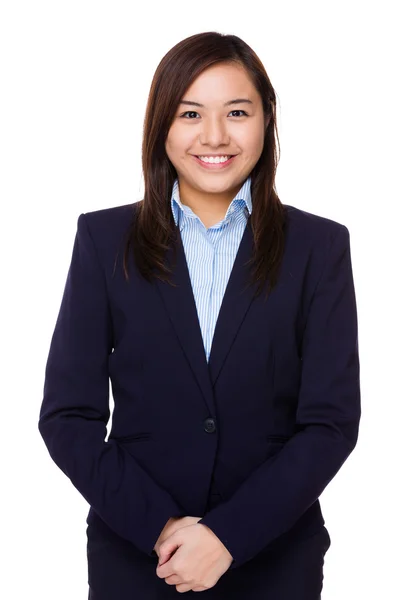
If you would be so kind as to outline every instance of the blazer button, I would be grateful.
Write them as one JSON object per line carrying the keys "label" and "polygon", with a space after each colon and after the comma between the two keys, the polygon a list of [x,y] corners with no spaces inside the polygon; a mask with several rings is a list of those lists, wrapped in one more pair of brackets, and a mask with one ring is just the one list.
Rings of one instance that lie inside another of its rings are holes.
{"label": "blazer button", "polygon": [[216,429],[215,423],[213,418],[207,418],[204,422],[204,430],[209,433],[211,433],[215,431]]}

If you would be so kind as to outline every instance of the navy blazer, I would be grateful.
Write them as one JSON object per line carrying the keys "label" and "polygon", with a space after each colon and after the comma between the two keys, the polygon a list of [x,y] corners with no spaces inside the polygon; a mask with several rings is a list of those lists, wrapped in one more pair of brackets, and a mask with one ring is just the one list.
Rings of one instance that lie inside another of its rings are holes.
{"label": "navy blazer", "polygon": [[[153,547],[170,516],[198,516],[220,538],[234,558],[231,568],[240,566],[264,549],[271,541],[293,529],[319,527],[324,523],[318,498],[351,453],[357,441],[360,416],[360,394],[357,317],[348,228],[334,221],[287,205],[286,244],[278,283],[266,303],[263,296],[253,299],[254,287],[246,288],[247,266],[253,247],[250,219],[245,228],[218,317],[210,359],[207,363],[184,251],[181,244],[173,277],[176,288],[157,280],[152,285],[138,275],[130,255],[128,282],[122,271],[123,240],[136,207],[135,203],[80,214],[70,266],[46,364],[44,394],[38,427],[52,458],[90,505],[88,524],[100,521],[148,556],[154,556]],[[208,501],[212,477],[223,501],[208,510]],[[111,432],[106,440],[109,416],[109,380],[114,400]]]}

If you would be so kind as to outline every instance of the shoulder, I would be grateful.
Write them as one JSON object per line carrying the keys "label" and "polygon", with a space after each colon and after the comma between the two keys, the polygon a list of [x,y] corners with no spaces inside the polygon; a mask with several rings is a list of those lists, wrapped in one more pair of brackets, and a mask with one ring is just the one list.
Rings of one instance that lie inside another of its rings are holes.
{"label": "shoulder", "polygon": [[306,252],[326,254],[335,244],[343,248],[349,246],[349,240],[350,236],[349,231],[346,225],[337,221],[321,215],[309,212],[291,205],[283,204],[285,209],[286,221],[286,242],[296,248],[302,249]]}
{"label": "shoulder", "polygon": [[295,265],[294,269],[301,267],[307,275],[307,281],[312,289],[328,265],[337,266],[343,259],[350,260],[350,234],[346,225],[330,218],[303,210],[297,207],[284,204],[286,216],[285,242],[289,265]]}
{"label": "shoulder", "polygon": [[103,262],[112,261],[114,256],[119,252],[134,221],[139,202],[135,202],[127,204],[85,212],[78,216],[78,230],[82,227],[81,221],[86,228]]}
{"label": "shoulder", "polygon": [[93,237],[97,237],[122,233],[128,229],[136,213],[138,202],[118,206],[100,209],[83,213],[85,219]]}
{"label": "shoulder", "polygon": [[299,234],[312,237],[321,235],[334,235],[349,232],[345,224],[339,222],[324,216],[306,211],[297,207],[283,203],[285,210],[287,225],[289,229],[294,235]]}

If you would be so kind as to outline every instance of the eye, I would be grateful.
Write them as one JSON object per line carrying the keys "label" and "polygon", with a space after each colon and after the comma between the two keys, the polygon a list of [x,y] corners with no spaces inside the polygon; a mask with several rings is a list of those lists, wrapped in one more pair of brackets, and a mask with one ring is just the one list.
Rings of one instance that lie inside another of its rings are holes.
{"label": "eye", "polygon": [[199,114],[194,111],[186,111],[186,112],[180,115],[180,117],[184,118],[186,116],[184,115],[191,114]]}
{"label": "eye", "polygon": [[[230,112],[235,112],[244,113],[245,116],[248,116],[246,112],[240,109],[236,109]],[[241,116],[243,116],[242,114]]]}
{"label": "eye", "polygon": [[[195,111],[186,111],[186,112],[181,114],[180,116],[181,118],[185,118],[185,115],[190,114],[199,114]],[[240,109],[236,109],[236,110],[231,111],[232,113],[236,112],[240,113],[244,113],[245,114],[240,116],[248,116],[246,112],[245,111]],[[187,119],[190,120],[194,120],[192,119]]]}

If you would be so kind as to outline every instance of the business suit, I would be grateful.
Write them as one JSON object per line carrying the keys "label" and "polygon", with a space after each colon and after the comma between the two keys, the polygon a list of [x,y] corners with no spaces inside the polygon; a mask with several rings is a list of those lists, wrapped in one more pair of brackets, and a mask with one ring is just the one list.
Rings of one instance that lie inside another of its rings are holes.
{"label": "business suit", "polygon": [[[199,515],[228,548],[235,561],[212,589],[203,592],[205,599],[250,599],[317,600],[321,585],[310,566],[313,559],[320,566],[330,542],[318,498],[356,445],[360,415],[359,369],[356,306],[350,256],[349,233],[343,225],[287,205],[286,245],[279,282],[266,304],[262,296],[253,300],[253,288],[246,288],[246,262],[253,248],[250,221],[246,226],[219,313],[210,358],[206,361],[183,248],[179,249],[173,287],[159,281],[150,284],[136,274],[131,256],[129,262],[130,282],[125,281],[119,261],[113,272],[114,258],[133,215],[134,203],[80,215],[70,268],[48,358],[39,428],[53,459],[91,505],[87,520],[89,581],[93,600],[176,598],[178,592],[155,575],[157,560],[152,548],[170,516]],[[115,405],[110,436],[105,443],[110,377]],[[292,552],[303,558],[295,562]]]}

